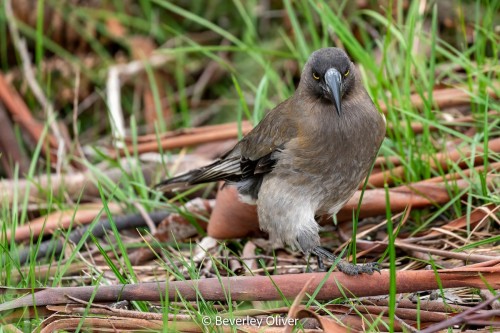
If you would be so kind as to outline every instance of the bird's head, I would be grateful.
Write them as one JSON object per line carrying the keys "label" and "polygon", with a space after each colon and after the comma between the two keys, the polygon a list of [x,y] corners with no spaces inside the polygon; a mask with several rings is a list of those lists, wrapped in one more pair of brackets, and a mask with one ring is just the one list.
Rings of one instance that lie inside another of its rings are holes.
{"label": "bird's head", "polygon": [[342,112],[342,98],[353,88],[355,80],[355,69],[354,65],[344,51],[338,48],[331,47],[320,49],[311,54],[303,70],[300,83],[309,95],[322,99],[326,102],[334,105],[339,116]]}

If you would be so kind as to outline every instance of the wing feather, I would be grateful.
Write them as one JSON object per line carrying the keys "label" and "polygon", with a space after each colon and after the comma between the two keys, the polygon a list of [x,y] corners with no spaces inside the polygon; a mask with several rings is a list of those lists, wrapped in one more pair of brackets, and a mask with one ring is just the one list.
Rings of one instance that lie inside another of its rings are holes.
{"label": "wing feather", "polygon": [[285,149],[286,143],[296,137],[298,132],[296,124],[291,121],[288,113],[294,111],[289,109],[291,103],[289,99],[280,104],[266,115],[263,120],[230,151],[220,159],[209,165],[199,169],[193,170],[185,174],[162,181],[156,188],[162,190],[169,190],[185,186],[222,180],[235,184],[243,191],[249,192],[252,197],[256,198],[264,175],[272,171],[281,150]]}

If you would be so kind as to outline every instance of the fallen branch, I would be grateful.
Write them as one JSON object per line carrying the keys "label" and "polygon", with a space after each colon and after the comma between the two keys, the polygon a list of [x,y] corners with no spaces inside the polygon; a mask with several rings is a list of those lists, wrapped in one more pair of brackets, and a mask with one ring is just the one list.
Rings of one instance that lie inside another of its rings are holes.
{"label": "fallen branch", "polygon": [[[431,247],[425,247],[407,243],[402,240],[396,240],[394,246],[409,251],[414,251],[429,254],[429,260],[432,255],[440,256],[446,258],[451,258],[461,260],[467,262],[474,262],[478,263],[490,261],[497,258],[493,256],[484,255],[469,253],[464,253],[435,249]],[[388,242],[375,242],[375,244],[379,244],[383,245],[388,246]]]}
{"label": "fallen branch", "polygon": [[[23,198],[29,190],[29,202],[46,202],[47,198],[47,193],[50,193],[54,196],[59,196],[63,193],[67,194],[72,198],[77,198],[81,195],[87,196],[95,196],[99,197],[99,190],[96,184],[95,175],[90,171],[67,174],[59,174],[44,175],[30,179],[8,180],[0,180],[0,201],[11,204],[15,198]],[[103,176],[108,177],[112,182],[117,183],[124,175],[122,169],[117,168],[103,171]],[[154,171],[156,170],[156,165],[147,164],[142,166],[142,172],[146,183],[151,183]]]}
{"label": "fallen branch", "polygon": [[[409,299],[404,298],[397,301],[397,308],[402,309],[419,309],[425,311],[433,312],[450,313],[455,313],[464,311],[470,308],[462,305],[450,304],[445,303],[441,300],[431,300],[429,299],[418,302],[414,302]],[[366,298],[360,301],[363,304],[370,305],[385,306],[389,306],[389,298],[380,298]]]}
{"label": "fallen branch", "polygon": [[[418,316],[422,322],[440,322],[449,318],[450,317],[447,312],[428,311],[421,309],[414,309],[400,308],[398,305],[395,310],[395,315],[401,319],[416,321]],[[357,312],[367,314],[371,314],[375,316],[381,316],[383,315],[388,316],[389,312],[389,306],[385,306],[373,305],[361,304],[363,305],[353,305]],[[349,312],[351,306],[339,304],[334,305],[327,305],[328,310],[335,314],[341,315]]]}
{"label": "fallen branch", "polygon": [[62,163],[64,159],[65,149],[65,140],[56,122],[56,117],[53,106],[46,97],[42,89],[35,78],[35,74],[32,67],[30,58],[25,40],[20,37],[17,27],[16,18],[12,8],[11,0],[5,0],[4,3],[5,13],[5,17],[7,21],[10,33],[13,43],[19,54],[22,62],[22,67],[24,76],[33,94],[43,108],[46,113],[49,126],[57,142],[57,151],[56,170],[58,174],[61,172]]}
{"label": "fallen branch", "polygon": [[[455,87],[451,87],[453,88],[448,88],[433,90],[433,94],[432,96],[433,102],[439,109],[443,109],[462,105],[466,105],[470,103],[473,99],[470,92],[467,91],[467,88]],[[416,93],[411,95],[410,98],[412,104],[415,108],[420,109],[425,108],[425,103],[420,94]],[[379,101],[379,105],[381,110],[386,114],[389,108],[383,102]],[[490,97],[495,98],[498,96],[493,88],[489,88],[488,93]],[[426,98],[429,98],[425,92]]]}
{"label": "fallen branch", "polygon": [[0,162],[2,165],[5,172],[9,178],[13,178],[15,173],[15,165],[17,164],[19,169],[18,171],[21,176],[27,173],[29,169],[29,160],[21,149],[14,132],[13,125],[7,114],[6,110],[1,102],[0,104],[0,151],[2,155],[0,158]]}
{"label": "fallen branch", "polygon": [[[236,128],[239,124],[236,122],[231,122],[222,124],[199,126],[201,127],[182,128],[175,130],[159,134],[147,134],[139,136],[134,140],[134,139],[128,136],[124,139],[127,144],[133,143],[135,141],[139,144],[146,143],[157,142],[157,140],[161,140],[169,138],[176,137],[184,135],[206,133],[211,132],[215,132],[231,128]],[[253,125],[248,121],[241,121],[241,128],[246,128]]]}
{"label": "fallen branch", "polygon": [[[466,232],[467,226],[472,229],[473,229],[485,219],[489,217],[495,218],[495,213],[500,207],[492,203],[486,205],[475,208],[470,214],[462,216],[447,223],[440,228],[455,233],[461,231]],[[404,240],[409,243],[414,243],[424,239],[429,239],[442,236],[442,232],[436,230],[430,229],[432,230],[427,230],[418,236],[412,237]]]}
{"label": "fallen branch", "polygon": [[[471,169],[467,169],[463,170],[459,173],[459,172],[446,174],[442,176],[438,176],[422,180],[421,183],[438,183],[446,181],[453,181],[461,179],[467,179],[471,177],[475,174],[484,173],[485,169],[484,165],[480,165]],[[500,169],[500,162],[496,162],[487,165],[486,171],[494,176]],[[494,178],[493,176],[489,178]]]}
{"label": "fallen branch", "polygon": [[[366,217],[386,214],[386,204],[390,205],[390,208],[393,213],[397,213],[403,211],[409,206],[415,209],[432,206],[441,205],[450,201],[449,185],[444,182],[435,183],[422,181],[415,183],[396,187],[389,189],[389,202],[386,202],[386,194],[384,189],[372,189],[364,191],[363,200],[361,204],[360,217]],[[361,195],[361,191],[357,191],[354,195],[340,211],[337,215],[337,219],[343,220],[352,218],[352,212],[356,210]],[[468,188],[471,180],[459,179],[453,182],[454,189],[460,190]],[[487,184],[492,185],[494,181],[499,181],[493,177],[486,177]]]}
{"label": "fallen branch", "polygon": [[[42,242],[38,248],[34,257],[35,260],[43,257],[50,253],[56,256],[60,254],[63,249],[64,242],[78,243],[83,236],[88,232],[89,226],[83,226],[72,231],[66,239],[54,239]],[[141,228],[146,225],[144,218],[141,214],[131,214],[133,215],[118,216],[114,217],[113,222],[117,229],[118,230]],[[90,233],[97,238],[103,237],[107,231],[111,230],[111,222],[106,218],[102,218],[95,226]],[[159,211],[161,212],[153,212],[148,214],[151,219],[155,224],[159,224],[163,220],[171,214],[168,212]],[[30,248],[25,248],[20,251],[18,255],[20,263],[24,263],[32,256]]]}
{"label": "fallen branch", "polygon": [[[53,265],[53,261],[49,263],[41,265],[37,263],[37,269],[33,272],[30,266],[28,265],[23,266],[16,270],[11,271],[10,281],[14,284],[24,280],[25,281],[32,278],[43,281],[49,277],[55,276],[60,273],[60,267]],[[81,274],[82,270],[88,269],[88,264],[83,262],[73,262],[64,272],[64,276],[73,276]],[[39,258],[45,255],[52,252],[46,250],[43,255],[39,255],[29,248],[22,248],[19,253],[19,261],[22,265],[26,261],[28,257],[34,258]],[[11,293],[11,290],[4,290],[0,289],[0,294]],[[5,262],[11,259],[1,258]],[[28,290],[22,294],[34,291]],[[54,253],[54,257],[58,255]]]}
{"label": "fallen branch", "polygon": [[[35,240],[41,235],[48,235],[59,229],[67,229],[71,226],[75,226],[83,224],[88,224],[94,220],[103,210],[103,204],[82,204],[74,209],[53,212],[54,213],[36,218],[16,228],[14,239],[17,243],[32,238]],[[116,214],[121,211],[120,205],[109,203],[108,205],[112,213]],[[11,234],[10,230],[6,230],[6,237],[7,241],[11,241]]]}
{"label": "fallen branch", "polygon": [[[0,72],[0,99],[12,115],[13,120],[18,123],[28,134],[35,143],[39,141],[43,134],[44,129],[44,125],[34,119],[28,107],[12,85],[8,84],[3,75]],[[47,134],[47,140],[52,148],[57,148],[57,139],[50,134]]]}
{"label": "fallen branch", "polygon": [[[496,300],[500,299],[500,295],[495,296],[497,297],[492,297],[488,300],[479,304],[478,305],[463,312],[459,314],[452,318],[429,327],[421,331],[421,333],[431,333],[439,331],[453,326],[458,325],[469,322],[472,318],[478,315],[474,315],[475,312],[484,308],[491,304]],[[487,317],[487,314],[480,314],[481,318]],[[488,323],[488,325],[496,324],[494,321]],[[495,313],[498,315],[498,312]],[[498,325],[498,321],[496,323]]]}
{"label": "fallen branch", "polygon": [[[97,330],[101,329],[104,331],[108,331],[105,329],[112,329],[113,331],[146,330],[160,330],[163,326],[163,322],[159,320],[150,320],[126,318],[115,317],[103,318],[97,318],[93,317],[85,318],[78,317],[70,318],[64,316],[56,315],[46,326],[38,328],[36,331],[41,333],[45,333],[61,331],[73,331],[79,328]],[[195,323],[180,322],[173,327],[180,330],[197,327]]]}
{"label": "fallen branch", "polygon": [[[470,156],[472,153],[470,146],[463,149],[456,149],[452,151],[439,153],[433,156],[428,158],[430,167],[435,170],[438,169],[442,172],[447,172],[449,169],[451,164],[458,163],[458,166],[462,168],[468,166],[466,161],[470,161]],[[369,180],[369,186],[376,187],[383,187],[385,183],[392,186],[396,179],[405,180],[406,170],[405,166],[399,166],[394,168],[381,172],[370,175]],[[496,138],[488,142],[488,149],[490,153],[500,153],[500,138]],[[474,156],[474,165],[483,164],[482,147],[477,147],[476,156]]]}
{"label": "fallen branch", "polygon": [[[160,147],[165,150],[197,145],[205,143],[230,139],[237,138],[240,132],[237,123],[232,123],[207,130],[196,130],[192,129],[186,130],[181,134],[174,136],[165,133],[159,141],[155,140],[140,143],[135,147],[128,144],[124,149],[114,152],[108,152],[113,159],[119,156],[124,156],[126,150],[130,155],[136,151],[140,154],[148,152],[156,152],[160,150]],[[242,124],[241,133],[244,135],[251,131],[252,127],[251,123],[244,122]]]}
{"label": "fallen branch", "polygon": [[[439,123],[442,126],[449,127],[462,126],[473,125],[473,123],[478,121],[477,116],[471,115],[464,116],[458,117],[452,120],[440,120]],[[421,122],[413,122],[410,124],[413,134],[422,134],[424,131],[425,125]],[[500,112],[496,110],[491,111],[487,112],[486,116],[490,117],[498,117],[500,114]],[[427,127],[429,131],[436,131],[440,128],[438,126],[429,124]],[[400,128],[400,124],[392,125],[394,124],[388,124],[388,129],[393,130]]]}
{"label": "fallen branch", "polygon": [[[345,295],[359,297],[381,295],[387,294],[389,290],[389,271],[385,270],[381,274],[352,276],[348,276],[340,272],[326,273],[314,273],[294,274],[271,276],[247,276],[212,278],[199,280],[158,282],[122,285],[50,288],[1,304],[0,311],[5,311],[23,307],[64,304],[70,303],[68,296],[84,301],[103,302],[115,302],[120,300],[149,301],[160,301],[167,297],[171,300],[175,300],[181,297],[186,301],[194,301],[202,298],[207,301],[258,301],[279,300],[284,297],[289,299],[297,296],[307,281],[312,280],[311,284],[307,289],[307,294],[312,295],[323,281],[324,283],[315,297],[316,300],[330,300]],[[483,263],[483,267],[467,266],[462,268],[433,271],[398,271],[396,277],[397,293],[405,293],[444,288],[470,287],[475,288],[500,288],[500,260],[495,260],[487,263]]]}

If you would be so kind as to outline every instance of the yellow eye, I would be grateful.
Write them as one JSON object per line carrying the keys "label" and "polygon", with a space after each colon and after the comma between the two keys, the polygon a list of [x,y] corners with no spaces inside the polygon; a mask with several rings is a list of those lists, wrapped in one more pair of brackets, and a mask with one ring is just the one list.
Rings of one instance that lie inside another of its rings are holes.
{"label": "yellow eye", "polygon": [[319,75],[315,72],[312,73],[314,79],[317,80],[319,80],[320,79]]}
{"label": "yellow eye", "polygon": [[347,77],[349,75],[350,71],[348,70],[344,73],[344,77]]}

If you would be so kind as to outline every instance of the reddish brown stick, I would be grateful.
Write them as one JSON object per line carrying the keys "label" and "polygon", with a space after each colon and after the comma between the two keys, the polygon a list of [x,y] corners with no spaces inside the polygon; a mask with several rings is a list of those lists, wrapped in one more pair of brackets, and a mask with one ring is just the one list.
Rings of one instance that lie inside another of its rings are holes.
{"label": "reddish brown stick", "polygon": [[[23,127],[28,132],[32,139],[36,142],[41,138],[44,126],[34,119],[30,111],[15,89],[10,85],[7,82],[0,72],[0,98],[12,115],[13,119]],[[51,147],[57,147],[57,140],[52,135],[48,134],[48,139]]]}
{"label": "reddish brown stick", "polygon": [[[202,133],[213,132],[217,132],[221,130],[225,130],[231,128],[237,128],[239,124],[235,122],[226,123],[213,125],[209,125],[197,127],[189,128],[184,128],[177,130],[167,132],[159,135],[153,134],[148,134],[140,136],[136,139],[138,143],[157,142],[158,139],[161,140],[168,138],[177,137],[184,135],[197,134]],[[249,121],[242,121],[241,124],[242,128],[246,128],[252,126]],[[129,138],[126,138],[126,142],[131,143],[133,139]]]}
{"label": "reddish brown stick", "polygon": [[[193,301],[201,297],[208,301],[226,301],[229,293],[232,301],[256,301],[278,300],[284,297],[290,299],[296,297],[307,282],[313,280],[307,290],[308,294],[312,295],[325,278],[325,282],[316,296],[316,300],[330,300],[344,295],[360,297],[365,296],[386,295],[389,291],[389,271],[383,270],[381,274],[352,276],[348,276],[339,272],[332,273],[326,278],[326,273],[312,273],[279,275],[270,277],[264,276],[248,276],[212,278],[199,280],[158,282],[125,285],[48,288],[33,295],[27,295],[15,300],[0,304],[0,312],[25,306],[65,304],[70,302],[67,295],[88,302],[95,292],[94,302],[114,302],[120,300],[134,300],[157,301],[166,297],[172,300],[178,299],[180,294],[184,300]],[[500,272],[499,259],[488,263],[488,267],[464,267],[456,269],[433,271],[398,271],[396,277],[397,294],[442,288],[471,287],[476,288],[500,288]],[[440,285],[436,279],[436,274],[439,275]],[[341,284],[342,290],[338,289]]]}
{"label": "reddish brown stick", "polygon": [[[438,106],[439,109],[443,109],[466,104],[470,103],[471,99],[470,93],[466,91],[466,88],[453,87],[455,88],[450,88],[438,89],[433,91],[433,103]],[[418,109],[421,109],[425,106],[424,101],[419,94],[412,94],[410,97],[413,106]],[[385,113],[387,113],[387,107],[384,102],[379,101],[379,105],[381,110]],[[488,94],[493,98],[497,97],[494,89],[489,89]],[[427,98],[427,94],[425,94]]]}
{"label": "reddish brown stick", "polygon": [[[455,150],[448,152],[439,153],[429,159],[430,166],[434,169],[440,168],[444,172],[448,171],[451,162],[457,162],[461,160],[463,161],[458,164],[461,167],[466,167],[467,163],[465,162],[471,154],[470,148],[466,148],[462,150]],[[375,187],[383,187],[385,182],[390,185],[394,183],[396,179],[404,179],[405,175],[405,166],[399,166],[388,170],[373,174],[369,178],[369,185]],[[491,153],[500,153],[500,138],[495,138],[497,139],[490,140],[488,144],[488,148]],[[482,148],[477,146],[477,155],[474,159],[474,163],[475,165],[483,163]]]}
{"label": "reddish brown stick", "polygon": [[0,157],[0,162],[2,165],[9,178],[13,178],[14,172],[13,164],[18,164],[19,168],[19,174],[24,175],[28,172],[29,166],[29,161],[26,156],[20,148],[20,146],[15,135],[11,120],[10,120],[4,107],[0,103],[0,152],[3,156]]}
{"label": "reddish brown stick", "polygon": [[[187,134],[183,134],[173,137],[167,137],[159,141],[159,145],[157,141],[146,142],[138,144],[136,148],[139,154],[154,151],[158,151],[160,146],[165,150],[197,145],[203,143],[218,141],[234,138],[238,137],[239,129],[235,123],[234,126],[217,130],[198,133]],[[245,124],[242,128],[242,134],[244,135],[248,133],[253,127],[249,124]],[[134,146],[127,146],[127,150],[129,154],[134,152]],[[124,151],[119,151],[117,155],[124,155]],[[111,155],[116,158],[116,153]]]}

